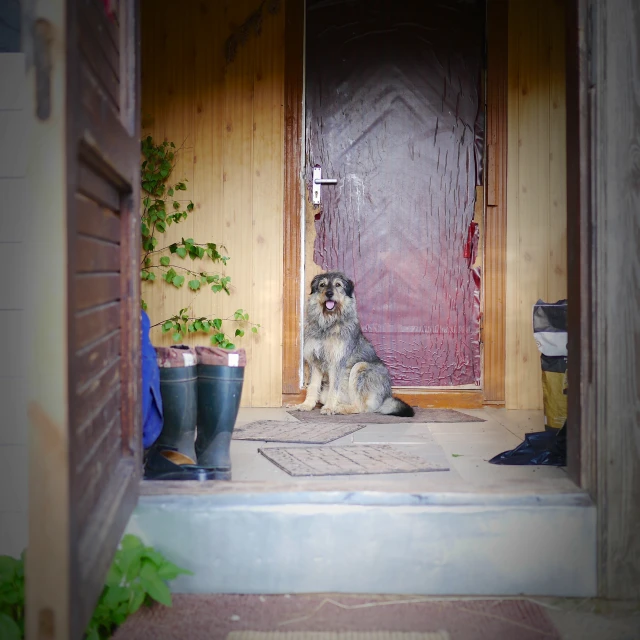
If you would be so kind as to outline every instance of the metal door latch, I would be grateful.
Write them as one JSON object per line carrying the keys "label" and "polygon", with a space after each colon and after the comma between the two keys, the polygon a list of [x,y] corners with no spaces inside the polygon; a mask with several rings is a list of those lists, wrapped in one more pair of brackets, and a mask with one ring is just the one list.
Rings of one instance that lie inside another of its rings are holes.
{"label": "metal door latch", "polygon": [[337,184],[337,178],[329,179],[322,179],[322,171],[320,165],[315,165],[313,169],[313,187],[312,200],[314,205],[320,204],[321,200],[321,185],[330,185]]}

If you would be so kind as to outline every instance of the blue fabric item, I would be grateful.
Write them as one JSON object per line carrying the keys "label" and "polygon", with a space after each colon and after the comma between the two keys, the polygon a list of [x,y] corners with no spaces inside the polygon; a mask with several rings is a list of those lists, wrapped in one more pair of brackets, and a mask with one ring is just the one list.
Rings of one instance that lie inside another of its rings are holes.
{"label": "blue fabric item", "polygon": [[141,327],[142,377],[143,440],[143,445],[145,449],[151,446],[157,439],[161,432],[163,424],[163,412],[160,388],[160,372],[157,362],[155,350],[149,338],[150,324],[149,316],[142,310]]}

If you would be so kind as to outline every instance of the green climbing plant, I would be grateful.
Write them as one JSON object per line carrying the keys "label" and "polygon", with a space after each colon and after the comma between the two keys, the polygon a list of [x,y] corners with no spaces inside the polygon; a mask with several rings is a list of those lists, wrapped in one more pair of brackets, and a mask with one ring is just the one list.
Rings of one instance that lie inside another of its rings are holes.
{"label": "green climbing plant", "polygon": [[[189,335],[198,332],[208,334],[213,345],[229,349],[236,348],[227,332],[225,322],[235,323],[234,339],[243,337],[247,329],[256,334],[260,325],[250,321],[249,315],[244,309],[238,309],[229,318],[198,316],[193,315],[193,302],[198,294],[208,288],[214,293],[230,293],[231,278],[210,267],[225,266],[230,258],[224,254],[225,247],[212,242],[197,242],[192,238],[182,237],[180,241],[166,244],[161,241],[170,226],[184,222],[194,210],[194,202],[184,197],[187,190],[186,179],[175,181],[172,176],[179,150],[173,142],[165,141],[157,143],[150,135],[142,139],[141,189],[142,197],[141,220],[142,253],[140,274],[143,282],[150,284],[162,279],[164,285],[181,289],[185,284],[195,297],[190,305],[161,320],[152,319],[152,326],[161,326],[163,333],[171,333],[173,340],[179,342]],[[143,299],[143,310],[149,308]]]}

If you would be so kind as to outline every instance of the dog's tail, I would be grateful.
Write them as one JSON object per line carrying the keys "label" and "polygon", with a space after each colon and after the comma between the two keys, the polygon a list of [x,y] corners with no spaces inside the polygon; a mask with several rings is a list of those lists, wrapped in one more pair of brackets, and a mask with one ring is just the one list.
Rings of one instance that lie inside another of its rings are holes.
{"label": "dog's tail", "polygon": [[392,415],[400,417],[413,417],[415,412],[412,407],[403,401],[395,397],[390,396],[381,405],[377,412],[386,415]]}

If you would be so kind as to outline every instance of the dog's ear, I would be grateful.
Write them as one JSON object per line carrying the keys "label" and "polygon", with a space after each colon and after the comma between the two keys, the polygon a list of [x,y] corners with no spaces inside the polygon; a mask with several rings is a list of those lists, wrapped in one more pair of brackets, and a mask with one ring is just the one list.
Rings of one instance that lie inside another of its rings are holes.
{"label": "dog's ear", "polygon": [[314,277],[311,283],[311,294],[314,294],[318,292],[320,280],[322,279],[323,275],[324,274],[319,274]]}
{"label": "dog's ear", "polygon": [[354,284],[352,280],[348,279],[346,279],[345,284],[345,294],[349,297],[353,297],[354,288]]}

